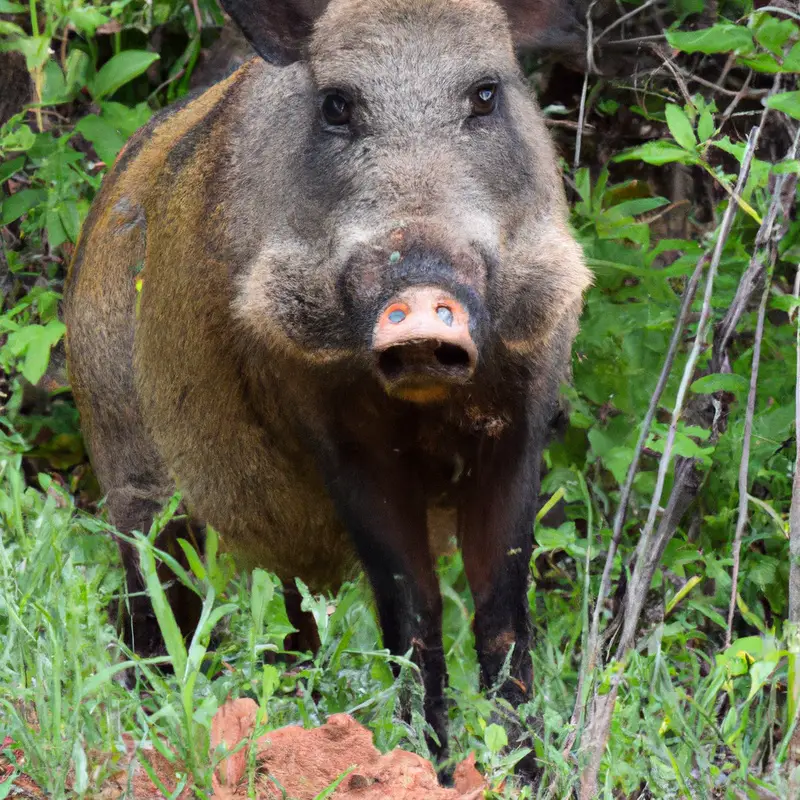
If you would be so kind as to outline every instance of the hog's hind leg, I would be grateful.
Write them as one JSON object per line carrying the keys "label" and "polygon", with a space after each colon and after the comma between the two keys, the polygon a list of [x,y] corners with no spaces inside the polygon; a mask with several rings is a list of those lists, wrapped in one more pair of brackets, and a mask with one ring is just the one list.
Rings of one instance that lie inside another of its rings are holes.
{"label": "hog's hind leg", "polygon": [[[125,573],[126,596],[122,600],[118,621],[124,644],[142,658],[166,655],[165,643],[149,597],[147,593],[136,546],[122,537],[116,537]],[[137,530],[147,533],[162,504],[131,485],[120,489],[112,489],[108,495],[108,504],[112,522],[125,535]],[[182,634],[188,639],[193,635],[200,618],[202,601],[196,593],[181,583],[165,563],[157,560],[157,574],[166,592],[167,598]],[[184,569],[188,569],[188,562],[177,540],[181,537],[193,545],[202,557],[205,540],[204,527],[184,518],[174,518],[167,523],[156,539],[155,547],[171,555]]]}

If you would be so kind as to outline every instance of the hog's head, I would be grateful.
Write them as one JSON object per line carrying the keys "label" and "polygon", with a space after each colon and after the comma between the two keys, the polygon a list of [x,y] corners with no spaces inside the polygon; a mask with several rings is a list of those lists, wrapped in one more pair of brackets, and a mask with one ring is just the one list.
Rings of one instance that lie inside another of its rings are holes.
{"label": "hog's head", "polygon": [[238,124],[231,160],[236,189],[235,314],[257,338],[311,363],[349,362],[372,372],[392,396],[419,402],[444,398],[452,387],[480,379],[482,360],[534,357],[556,333],[565,314],[576,315],[590,278],[567,222],[568,213],[557,160],[541,115],[520,71],[515,48],[566,27],[569,4],[483,0],[360,0],[244,2],[223,2],[262,56],[273,65],[258,67],[246,94],[247,115]]}

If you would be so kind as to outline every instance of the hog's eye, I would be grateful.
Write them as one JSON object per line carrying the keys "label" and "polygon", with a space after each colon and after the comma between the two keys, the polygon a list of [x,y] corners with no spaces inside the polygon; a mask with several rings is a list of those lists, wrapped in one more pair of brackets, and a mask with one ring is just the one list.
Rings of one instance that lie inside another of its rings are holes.
{"label": "hog's eye", "polygon": [[333,91],[326,94],[322,101],[322,114],[325,120],[329,125],[336,126],[340,126],[348,124],[351,118],[352,108],[352,101],[340,92]]}
{"label": "hog's eye", "polygon": [[497,101],[497,84],[493,83],[487,83],[478,86],[473,91],[471,96],[472,112],[472,116],[485,116],[491,114],[495,109]]}

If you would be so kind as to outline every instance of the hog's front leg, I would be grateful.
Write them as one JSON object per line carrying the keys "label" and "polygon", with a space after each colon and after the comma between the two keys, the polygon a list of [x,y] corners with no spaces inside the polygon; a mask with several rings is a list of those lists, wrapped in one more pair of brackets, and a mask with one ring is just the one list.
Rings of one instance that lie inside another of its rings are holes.
{"label": "hog's front leg", "polygon": [[[475,604],[474,629],[482,689],[491,689],[497,682],[512,647],[509,676],[499,688],[498,694],[515,708],[530,699],[532,694],[531,625],[528,597],[529,569],[533,544],[533,529],[537,505],[542,437],[526,426],[520,425],[508,430],[498,439],[485,439],[482,443],[467,485],[461,510],[462,549],[465,568]],[[534,770],[533,758],[529,755],[520,766],[523,773],[530,775]]]}
{"label": "hog's front leg", "polygon": [[416,471],[400,454],[374,454],[361,446],[339,447],[327,461],[328,486],[339,514],[350,534],[373,589],[385,645],[393,654],[404,655],[410,648],[421,672],[425,695],[424,706],[426,719],[438,738],[438,743],[428,736],[428,745],[437,762],[446,760],[448,752],[447,714],[444,693],[447,682],[446,667],[442,642],[442,602],[434,562],[429,549],[425,499]]}

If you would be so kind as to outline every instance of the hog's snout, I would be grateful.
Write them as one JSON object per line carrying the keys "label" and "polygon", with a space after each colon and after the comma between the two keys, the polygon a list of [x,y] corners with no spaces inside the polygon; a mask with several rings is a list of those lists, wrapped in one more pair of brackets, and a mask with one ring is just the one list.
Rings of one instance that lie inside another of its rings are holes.
{"label": "hog's snout", "polygon": [[477,367],[478,351],[470,332],[468,310],[448,292],[432,287],[414,287],[401,292],[382,309],[374,330],[373,343],[377,373],[387,392],[396,397],[417,402],[428,402],[444,399],[450,386],[468,383]]}

